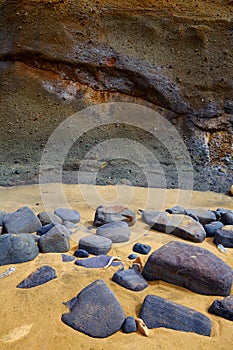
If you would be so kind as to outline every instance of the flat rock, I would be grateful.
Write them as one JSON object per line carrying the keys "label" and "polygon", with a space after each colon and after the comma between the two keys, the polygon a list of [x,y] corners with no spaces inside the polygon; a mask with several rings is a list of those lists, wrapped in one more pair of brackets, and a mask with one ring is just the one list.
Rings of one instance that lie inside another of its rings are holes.
{"label": "flat rock", "polygon": [[148,211],[140,210],[141,215],[143,222],[144,222],[150,226],[153,226],[156,221],[157,221],[157,219],[162,213],[161,211],[157,211],[151,210],[153,211]]}
{"label": "flat rock", "polygon": [[78,223],[80,220],[80,213],[77,211],[72,209],[66,208],[58,208],[53,212],[63,220],[61,221],[69,221],[74,223]]}
{"label": "flat rock", "polygon": [[112,280],[123,287],[130,290],[135,291],[141,291],[148,287],[148,283],[147,282],[142,276],[139,272],[132,268],[129,268],[131,269],[117,271],[113,276]]}
{"label": "flat rock", "polygon": [[53,213],[45,212],[46,211],[42,212],[41,212],[37,215],[42,225],[43,226],[44,226],[51,223],[60,223],[60,224],[62,223],[62,219],[58,216]]}
{"label": "flat rock", "polygon": [[65,254],[61,254],[62,256],[62,262],[70,262],[75,260],[75,257],[74,257],[70,255]]}
{"label": "flat rock", "polygon": [[198,222],[192,218],[186,215],[174,214],[162,213],[157,219],[156,223],[152,227],[152,229],[162,232],[166,233],[173,234],[184,239],[191,240],[191,241],[200,243],[206,238],[206,234],[204,229],[202,225]]}
{"label": "flat rock", "polygon": [[208,250],[192,245],[176,241],[172,241],[152,253],[148,259],[142,272],[143,277],[147,280],[161,280],[175,284],[201,294],[212,295],[219,295],[226,296],[230,294],[232,283],[232,269],[222,260]]}
{"label": "flat rock", "polygon": [[138,242],[139,243],[135,243],[133,247],[133,251],[140,254],[146,255],[150,252],[151,248],[151,246],[149,245]]}
{"label": "flat rock", "polygon": [[47,265],[44,265],[31,274],[24,280],[19,284],[18,283],[17,288],[29,288],[36,287],[36,286],[44,284],[53,279],[57,278],[55,269]]}
{"label": "flat rock", "polygon": [[[75,264],[79,266],[82,266],[88,268],[103,268],[107,266],[110,262],[112,260],[112,256],[104,255],[98,255],[97,257],[93,257],[80,260],[76,260]],[[113,261],[112,262],[113,264]]]}
{"label": "flat rock", "polygon": [[40,221],[33,211],[29,208],[29,207],[25,206],[16,211],[16,212],[11,213],[4,216],[4,224],[5,230],[9,233],[30,233],[38,231],[42,226]]}
{"label": "flat rock", "polygon": [[21,263],[33,260],[37,256],[39,252],[37,245],[34,239],[31,234],[5,234],[0,236],[0,265],[14,264]]}
{"label": "flat rock", "polygon": [[133,225],[136,221],[136,217],[135,212],[128,208],[123,206],[114,206],[110,207],[104,206],[98,206],[96,210],[93,225],[97,227],[112,222],[119,222],[123,221],[128,223],[128,225]]}
{"label": "flat rock", "polygon": [[130,236],[130,230],[128,224],[125,222],[110,222],[112,223],[105,224],[97,228],[96,233],[98,235],[108,238],[114,243],[120,243],[128,241]]}
{"label": "flat rock", "polygon": [[90,235],[84,237],[79,240],[79,249],[83,249],[87,251],[88,253],[96,255],[104,255],[108,253],[111,248],[112,244],[112,241],[109,239],[108,238],[97,235]]}
{"label": "flat rock", "polygon": [[216,245],[221,244],[225,247],[232,248],[233,248],[233,230],[219,229],[221,230],[217,230],[215,234],[214,241],[213,241]]}
{"label": "flat rock", "polygon": [[46,233],[40,237],[39,244],[39,246],[40,252],[44,253],[48,253],[52,252],[57,253],[61,253],[69,251],[70,247],[70,234],[68,229],[62,225],[61,224],[57,224],[51,229]]}
{"label": "flat rock", "polygon": [[129,333],[136,332],[137,330],[136,322],[133,316],[128,316],[125,320],[124,324],[123,322],[122,331],[125,333]]}
{"label": "flat rock", "polygon": [[221,222],[225,225],[233,225],[233,212],[224,212],[226,213],[221,213]]}
{"label": "flat rock", "polygon": [[125,315],[123,310],[112,291],[111,291],[103,280],[97,280],[84,288],[77,296],[76,300],[71,308],[70,313],[66,313],[62,315],[62,321],[69,326],[76,330],[95,338],[106,338],[120,330],[125,320]]}
{"label": "flat rock", "polygon": [[140,317],[145,323],[148,328],[158,328],[162,327],[186,332],[191,332],[206,336],[211,336],[211,323],[210,319],[206,316],[192,309],[167,300],[163,298],[153,295],[148,295],[144,300],[140,313]]}
{"label": "flat rock", "polygon": [[215,234],[218,229],[222,229],[224,225],[219,221],[214,221],[206,225],[204,225],[204,228],[206,232],[206,236],[209,237],[214,237]]}
{"label": "flat rock", "polygon": [[233,295],[227,297],[222,300],[215,300],[210,307],[209,306],[208,312],[224,318],[228,320],[233,321]]}
{"label": "flat rock", "polygon": [[216,215],[210,210],[209,210],[202,208],[193,209],[189,209],[186,211],[187,215],[188,215],[192,217],[197,217],[199,222],[203,225],[205,225],[213,221],[216,221]]}

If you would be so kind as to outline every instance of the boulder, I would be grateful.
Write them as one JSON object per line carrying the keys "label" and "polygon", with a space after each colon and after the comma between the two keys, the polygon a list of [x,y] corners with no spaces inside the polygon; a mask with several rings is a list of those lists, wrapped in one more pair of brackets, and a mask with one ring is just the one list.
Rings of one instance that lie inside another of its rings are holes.
{"label": "boulder", "polygon": [[130,234],[130,230],[127,223],[125,222],[110,222],[112,223],[105,224],[97,228],[96,233],[98,235],[108,238],[114,243],[119,243],[126,242],[129,240]]}
{"label": "boulder", "polygon": [[148,259],[142,272],[143,277],[147,280],[161,280],[175,284],[201,294],[212,295],[219,295],[226,296],[230,294],[232,283],[232,269],[225,262],[209,251],[203,248],[188,244],[176,241],[172,241],[152,253]]}
{"label": "boulder", "polygon": [[200,243],[206,238],[206,234],[204,229],[202,225],[198,222],[192,218],[186,215],[162,213],[157,219],[157,220],[152,227],[152,229],[162,232],[166,233],[173,234],[184,239],[191,240],[191,241]]}
{"label": "boulder", "polygon": [[11,213],[4,216],[4,224],[5,230],[9,233],[30,233],[38,231],[42,226],[40,221],[33,211],[29,208],[29,207],[25,206],[16,211],[16,212]]}
{"label": "boulder", "polygon": [[233,248],[233,230],[219,229],[221,230],[217,230],[215,234],[214,241],[213,241],[216,245],[220,244],[224,246],[224,247]]}
{"label": "boulder", "polygon": [[14,264],[21,263],[33,260],[37,256],[39,252],[37,245],[33,237],[33,235],[29,234],[5,234],[0,236],[0,265]]}
{"label": "boulder", "polygon": [[77,211],[72,209],[66,208],[58,208],[53,212],[63,220],[61,221],[69,221],[73,223],[78,223],[80,220],[80,213]]}
{"label": "boulder", "polygon": [[162,213],[161,211],[157,211],[151,210],[153,211],[148,211],[140,210],[141,215],[143,222],[144,222],[150,226],[153,226],[156,221],[157,221],[157,219]]}
{"label": "boulder", "polygon": [[125,315],[123,310],[112,291],[111,291],[103,280],[97,280],[84,288],[77,296],[76,300],[72,304],[72,308],[70,309],[70,313],[66,313],[62,315],[62,321],[69,326],[76,330],[95,338],[106,338],[120,330],[125,320]]}
{"label": "boulder", "polygon": [[50,253],[52,252],[57,253],[61,253],[69,251],[70,247],[70,234],[68,229],[62,225],[61,224],[57,224],[46,233],[41,236],[39,242],[39,246],[40,252],[45,253]]}
{"label": "boulder", "polygon": [[148,295],[144,300],[140,313],[140,317],[145,323],[148,328],[158,328],[162,327],[187,332],[191,332],[206,336],[211,336],[211,322],[209,318],[201,313],[189,308],[167,300],[163,298],[153,295]]}
{"label": "boulder", "polygon": [[87,251],[88,253],[96,255],[104,255],[108,253],[111,248],[112,244],[112,241],[108,238],[96,235],[91,235],[83,237],[79,241],[79,249],[83,249]]}
{"label": "boulder", "polygon": [[135,291],[141,291],[148,287],[148,285],[147,281],[143,278],[141,274],[133,268],[129,268],[131,269],[117,271],[113,276],[112,280],[123,287],[130,290]]}
{"label": "boulder", "polygon": [[112,222],[119,222],[123,221],[128,223],[128,225],[132,225],[136,222],[136,217],[135,212],[128,208],[123,206],[114,206],[110,207],[104,206],[99,206],[96,210],[93,225],[97,227]]}
{"label": "boulder", "polygon": [[45,212],[41,212],[37,215],[43,227],[44,226],[48,224],[55,223],[60,223],[60,224],[62,223],[62,219],[58,216],[53,213],[49,213],[44,211]]}
{"label": "boulder", "polygon": [[204,225],[204,228],[206,232],[206,236],[209,237],[214,237],[215,234],[217,230],[223,228],[224,224],[219,221],[214,221],[206,225]]}
{"label": "boulder", "polygon": [[209,306],[208,312],[224,318],[228,320],[233,321],[233,295],[227,297],[222,300],[215,300],[210,307]]}
{"label": "boulder", "polygon": [[19,284],[18,283],[17,288],[29,288],[36,287],[36,286],[44,284],[53,279],[57,278],[55,269],[47,265],[44,265],[31,274],[24,280]]}

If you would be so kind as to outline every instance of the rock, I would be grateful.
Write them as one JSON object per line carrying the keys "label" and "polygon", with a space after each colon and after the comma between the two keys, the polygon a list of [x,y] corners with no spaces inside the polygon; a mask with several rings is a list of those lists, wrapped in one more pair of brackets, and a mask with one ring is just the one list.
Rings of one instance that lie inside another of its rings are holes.
{"label": "rock", "polygon": [[170,214],[181,214],[185,215],[186,213],[186,209],[180,206],[174,206],[176,207],[169,208],[164,211],[168,212]]}
{"label": "rock", "polygon": [[128,208],[123,206],[112,206],[114,207],[99,206],[96,210],[93,225],[97,227],[112,222],[119,222],[123,221],[128,223],[128,225],[132,225],[136,222],[136,217],[135,212]]}
{"label": "rock", "polygon": [[70,221],[64,221],[63,224],[66,228],[70,229],[74,229],[78,227],[76,224]]}
{"label": "rock", "polygon": [[13,234],[5,234],[0,236],[0,265],[14,264],[21,263],[33,260],[37,256],[39,252],[37,245],[34,239],[31,234],[19,234],[21,235]]}
{"label": "rock", "polygon": [[132,268],[131,268],[127,270],[125,270],[117,271],[113,276],[112,280],[123,287],[130,290],[137,291],[141,291],[148,287],[148,283],[147,282],[142,276],[139,272]]}
{"label": "rock", "polygon": [[216,221],[216,215],[211,211],[206,209],[200,208],[196,209],[189,209],[186,211],[187,215],[191,216],[192,217],[197,217],[199,222],[203,225],[205,225],[213,221]]}
{"label": "rock", "polygon": [[128,259],[133,260],[137,259],[138,255],[136,254],[130,254],[128,257]]}
{"label": "rock", "polygon": [[56,225],[53,223],[49,223],[51,224],[48,224],[44,226],[43,226],[37,231],[37,235],[41,236],[46,233],[54,227]]}
{"label": "rock", "polygon": [[233,211],[229,209],[223,208],[217,208],[216,212],[217,211],[221,213],[219,214],[224,213],[228,213],[226,212],[233,213]]}
{"label": "rock", "polygon": [[97,280],[84,288],[77,296],[76,301],[71,308],[70,313],[66,313],[62,315],[62,321],[69,326],[94,338],[106,338],[120,330],[125,320],[125,315],[123,310],[112,291],[111,291],[103,280]]}
{"label": "rock", "polygon": [[230,190],[231,195],[233,195],[233,185],[231,185]]}
{"label": "rock", "polygon": [[111,248],[112,244],[112,241],[109,239],[101,236],[95,235],[90,235],[84,237],[79,240],[79,249],[83,249],[87,251],[88,253],[96,255],[104,255],[108,253]]}
{"label": "rock", "polygon": [[55,269],[47,265],[44,265],[31,274],[24,280],[19,284],[18,283],[17,288],[29,288],[36,287],[36,286],[44,284],[53,279],[57,278]]}
{"label": "rock", "polygon": [[210,307],[209,306],[208,312],[224,318],[228,320],[233,321],[233,295],[227,297],[222,300],[215,300]]}
{"label": "rock", "polygon": [[124,321],[122,328],[123,333],[128,333],[126,334],[130,333],[138,331],[137,330],[136,323],[134,317],[130,316],[129,316],[125,319],[125,323]]}
{"label": "rock", "polygon": [[74,223],[78,223],[80,220],[80,213],[77,211],[72,209],[66,208],[58,208],[53,212],[63,220],[61,221],[69,221]]}
{"label": "rock", "polygon": [[52,252],[57,253],[61,253],[69,251],[70,247],[70,234],[67,228],[60,224],[57,224],[40,238],[39,243],[39,248],[42,253],[50,253]]}
{"label": "rock", "polygon": [[224,110],[226,114],[233,114],[233,102],[231,101],[225,101],[224,104]]}
{"label": "rock", "polygon": [[74,256],[77,257],[81,258],[85,258],[89,257],[89,254],[86,250],[82,249],[78,249],[74,252]]}
{"label": "rock", "polygon": [[176,236],[196,242],[200,243],[206,238],[206,234],[203,226],[192,218],[186,215],[174,214],[162,213],[158,218],[156,222],[152,227],[152,229],[162,232],[176,235]]}
{"label": "rock", "polygon": [[76,260],[75,264],[79,266],[82,266],[88,268],[102,268],[106,267],[109,263],[113,262],[113,260],[114,260],[112,256],[104,255],[99,255],[96,257],[88,258],[80,260]]}
{"label": "rock", "polygon": [[163,213],[160,211],[145,211],[141,210],[142,220],[147,224],[151,226],[155,225],[154,224],[157,220],[157,218]]}
{"label": "rock", "polygon": [[114,243],[119,243],[128,241],[130,236],[130,230],[127,223],[125,222],[110,222],[112,223],[105,224],[97,228],[96,233],[98,235],[108,238]]}
{"label": "rock", "polygon": [[7,232],[10,233],[30,233],[38,231],[41,227],[41,223],[35,214],[29,207],[25,206],[14,212],[6,215],[5,214],[4,221],[4,226]]}
{"label": "rock", "polygon": [[62,262],[70,262],[75,260],[76,259],[72,256],[65,254],[61,254],[62,256]]}
{"label": "rock", "polygon": [[221,213],[221,222],[225,225],[233,225],[233,212],[224,212],[226,213]]}
{"label": "rock", "polygon": [[230,294],[232,283],[232,269],[225,262],[209,251],[203,248],[188,244],[176,241],[172,241],[152,253],[148,259],[142,272],[143,277],[147,280],[161,280],[175,284],[201,294],[212,295],[219,295],[226,296]]}
{"label": "rock", "polygon": [[146,255],[150,252],[151,248],[152,247],[146,244],[144,244],[137,242],[139,243],[134,244],[133,249],[134,252],[139,253],[145,255]]}
{"label": "rock", "polygon": [[213,243],[217,244],[216,245],[220,244],[224,246],[224,247],[233,248],[233,230],[228,230],[222,229],[216,231]]}
{"label": "rock", "polygon": [[211,323],[210,319],[206,316],[192,309],[175,303],[154,295],[148,295],[144,300],[140,313],[140,318],[144,321],[148,328],[158,328],[162,327],[187,332],[191,332],[207,336],[211,336]]}
{"label": "rock", "polygon": [[206,236],[209,237],[214,237],[215,234],[217,230],[222,228],[224,225],[219,221],[214,221],[209,224],[205,225],[204,224],[204,228],[206,232]]}
{"label": "rock", "polygon": [[137,328],[139,332],[145,336],[147,336],[148,338],[149,334],[149,330],[145,323],[144,322],[141,318],[137,318],[135,319]]}
{"label": "rock", "polygon": [[48,224],[55,223],[60,223],[60,224],[62,223],[62,219],[58,216],[52,213],[50,213],[43,211],[45,212],[41,212],[37,215],[43,227],[44,226]]}

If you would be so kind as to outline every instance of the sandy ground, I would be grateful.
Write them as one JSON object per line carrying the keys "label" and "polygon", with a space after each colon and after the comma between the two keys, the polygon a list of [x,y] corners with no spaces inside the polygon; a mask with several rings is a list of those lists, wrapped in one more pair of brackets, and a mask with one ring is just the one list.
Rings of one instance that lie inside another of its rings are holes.
{"label": "sandy ground", "polygon": [[[73,262],[63,263],[60,254],[41,254],[33,261],[26,263],[15,265],[16,271],[10,276],[0,279],[0,317],[1,321],[0,332],[0,350],[18,350],[31,349],[35,350],[72,349],[98,350],[105,349],[155,349],[224,350],[232,349],[233,339],[232,322],[207,313],[207,309],[217,297],[213,296],[203,296],[180,287],[160,281],[152,282],[146,290],[139,292],[133,292],[125,289],[110,280],[117,267],[111,267],[107,270],[101,269],[87,269],[76,266]],[[148,338],[138,333],[124,334],[120,331],[106,339],[94,339],[76,331],[61,322],[61,315],[67,310],[63,303],[76,295],[86,286],[97,279],[104,279],[114,293],[124,309],[126,315],[138,316],[141,305],[146,295],[151,294],[158,295],[201,312],[210,317],[212,324],[212,335],[208,337],[161,328],[151,330]],[[86,228],[93,219],[96,206],[100,204],[122,203],[133,209],[162,209],[177,204],[187,204],[190,195],[190,207],[203,207],[213,209],[218,207],[233,208],[233,198],[226,195],[209,192],[195,192],[189,193],[184,191],[137,188],[131,187],[100,187],[73,185],[63,185],[64,197],[72,208],[79,210],[81,214],[81,221],[78,231],[72,234],[71,253],[77,248],[78,239],[86,233]],[[53,184],[40,189],[38,185],[0,188],[1,209],[12,211],[24,205],[28,205],[38,213],[46,207],[58,207],[62,202],[62,197],[59,193],[61,186]],[[132,251],[133,243],[138,241],[152,245],[152,251],[169,241],[179,239],[174,236],[151,231],[147,227],[138,217],[138,221],[131,229],[131,239],[127,244],[115,245],[108,254],[121,256],[126,268],[131,265],[127,257]],[[56,269],[58,278],[43,285],[27,290],[19,289],[15,287],[33,271],[44,264],[48,264]],[[210,250],[233,267],[233,249],[228,249],[226,254],[220,253],[210,239],[206,239],[200,246]],[[10,266],[0,266],[0,273],[4,272]],[[143,256],[144,263],[148,258]]]}

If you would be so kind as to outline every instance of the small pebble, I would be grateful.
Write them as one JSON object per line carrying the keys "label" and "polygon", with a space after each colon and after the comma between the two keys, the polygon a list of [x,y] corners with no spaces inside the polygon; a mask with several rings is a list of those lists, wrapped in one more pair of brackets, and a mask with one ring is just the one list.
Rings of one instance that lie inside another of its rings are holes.
{"label": "small pebble", "polygon": [[146,255],[150,252],[151,248],[151,246],[144,244],[140,243],[136,243],[133,247],[133,251],[137,253]]}
{"label": "small pebble", "polygon": [[149,330],[145,323],[144,322],[141,318],[137,318],[135,319],[138,331],[143,334],[143,335],[148,337],[149,335]]}
{"label": "small pebble", "polygon": [[62,262],[68,262],[73,261],[76,259],[74,257],[69,255],[63,254],[61,254],[62,258]]}
{"label": "small pebble", "polygon": [[129,255],[128,258],[128,259],[133,260],[137,259],[138,255],[137,257],[137,254],[133,254],[133,253]]}
{"label": "small pebble", "polygon": [[89,257],[89,254],[86,250],[82,249],[78,249],[74,252],[74,256],[77,257],[81,258],[85,258]]}
{"label": "small pebble", "polygon": [[125,333],[129,333],[136,332],[137,330],[136,322],[135,321],[134,317],[130,316],[126,318],[124,322],[122,327],[122,331]]}

